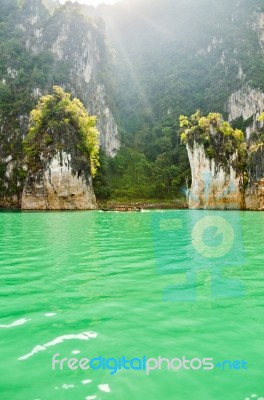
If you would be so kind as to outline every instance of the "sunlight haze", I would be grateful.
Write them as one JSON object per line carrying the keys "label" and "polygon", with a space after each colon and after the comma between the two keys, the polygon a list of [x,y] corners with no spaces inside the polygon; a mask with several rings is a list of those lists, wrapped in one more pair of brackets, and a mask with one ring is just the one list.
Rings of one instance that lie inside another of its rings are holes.
{"label": "sunlight haze", "polygon": [[[119,1],[117,0],[71,0],[69,1],[76,2],[83,4],[97,6],[100,4],[104,3],[105,4],[113,4]],[[60,0],[60,3],[64,4],[67,0]]]}

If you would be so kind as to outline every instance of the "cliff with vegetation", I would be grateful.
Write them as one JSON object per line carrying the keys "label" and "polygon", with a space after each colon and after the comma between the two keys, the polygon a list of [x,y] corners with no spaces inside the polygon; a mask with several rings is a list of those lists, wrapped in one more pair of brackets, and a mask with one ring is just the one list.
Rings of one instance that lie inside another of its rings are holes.
{"label": "cliff with vegetation", "polygon": [[97,208],[95,196],[92,185],[92,179],[95,175],[99,163],[98,159],[99,147],[98,132],[95,127],[96,121],[95,117],[89,117],[82,103],[77,98],[73,99],[59,87],[54,87],[52,94],[40,98],[37,106],[31,113],[29,131],[23,143],[25,156],[25,165],[26,177],[22,197],[22,209],[29,210],[84,210]]}
{"label": "cliff with vegetation", "polygon": [[[264,193],[263,189],[264,177],[264,148],[263,135],[259,134],[254,135],[247,141],[244,134],[241,130],[232,128],[230,124],[224,121],[222,115],[215,113],[210,113],[207,117],[203,117],[198,111],[189,118],[182,116],[180,118],[180,125],[182,129],[181,137],[184,144],[186,144],[191,168],[192,180],[191,186],[187,191],[187,198],[190,209],[237,209],[264,210]],[[262,119],[261,115],[258,122]]]}
{"label": "cliff with vegetation", "polygon": [[[26,175],[24,165],[23,140],[29,129],[29,115],[41,96],[49,93],[54,84],[62,87],[82,101],[90,115],[97,115],[97,125],[100,135],[101,146],[107,155],[113,157],[117,152],[120,146],[120,139],[116,123],[111,109],[111,105],[107,98],[111,89],[111,72],[112,59],[110,47],[107,45],[103,22],[97,18],[89,18],[82,14],[78,6],[70,4],[51,10],[46,7],[47,2],[39,0],[0,0],[1,13],[0,18],[0,49],[1,53],[0,70],[0,206],[9,207],[21,207],[22,195]],[[66,155],[71,154],[72,148]]]}

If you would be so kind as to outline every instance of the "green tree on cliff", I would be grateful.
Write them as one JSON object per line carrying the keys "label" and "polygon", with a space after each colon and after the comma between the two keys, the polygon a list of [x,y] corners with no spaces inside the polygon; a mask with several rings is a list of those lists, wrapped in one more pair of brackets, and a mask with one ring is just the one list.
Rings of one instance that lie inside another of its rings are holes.
{"label": "green tree on cliff", "polygon": [[54,86],[52,94],[41,97],[35,109],[32,110],[30,116],[30,126],[29,131],[24,141],[24,149],[26,156],[26,160],[31,167],[34,166],[49,147],[54,148],[58,151],[63,149],[67,146],[68,136],[68,132],[74,133],[74,140],[73,144],[81,155],[89,160],[91,176],[95,176],[99,162],[99,134],[96,128],[96,117],[89,116],[83,104],[76,98],[72,99],[70,94],[65,92],[61,87]]}
{"label": "green tree on cliff", "polygon": [[258,121],[263,121],[264,119],[264,112],[259,116]]}

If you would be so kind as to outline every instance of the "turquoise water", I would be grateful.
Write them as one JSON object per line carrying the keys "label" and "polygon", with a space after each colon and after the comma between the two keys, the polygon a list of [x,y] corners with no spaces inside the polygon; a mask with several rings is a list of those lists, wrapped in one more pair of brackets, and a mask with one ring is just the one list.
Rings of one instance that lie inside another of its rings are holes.
{"label": "turquoise water", "polygon": [[[264,395],[264,339],[263,261],[264,213],[246,212],[165,211],[160,212],[126,213],[78,212],[44,213],[0,213],[1,229],[0,233],[1,307],[0,330],[1,361],[0,366],[0,400],[91,400],[95,399],[132,400],[226,400],[257,399]],[[88,370],[52,369],[52,358],[58,352],[61,358],[125,357],[129,359],[137,357],[198,358],[213,358],[215,365],[225,360],[245,360],[247,368],[238,370],[214,366],[213,370],[152,370],[147,376],[146,371],[122,370],[112,376],[109,370]]]}

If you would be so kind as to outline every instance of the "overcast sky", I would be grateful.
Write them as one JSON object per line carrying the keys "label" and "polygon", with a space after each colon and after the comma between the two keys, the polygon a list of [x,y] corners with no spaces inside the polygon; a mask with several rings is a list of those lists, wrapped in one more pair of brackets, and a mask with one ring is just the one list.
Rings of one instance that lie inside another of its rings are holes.
{"label": "overcast sky", "polygon": [[[90,5],[94,5],[95,6],[102,3],[113,4],[117,2],[119,0],[78,0],[79,3]],[[60,0],[61,3],[65,3],[67,1],[65,0]],[[70,0],[74,2],[77,0]]]}

